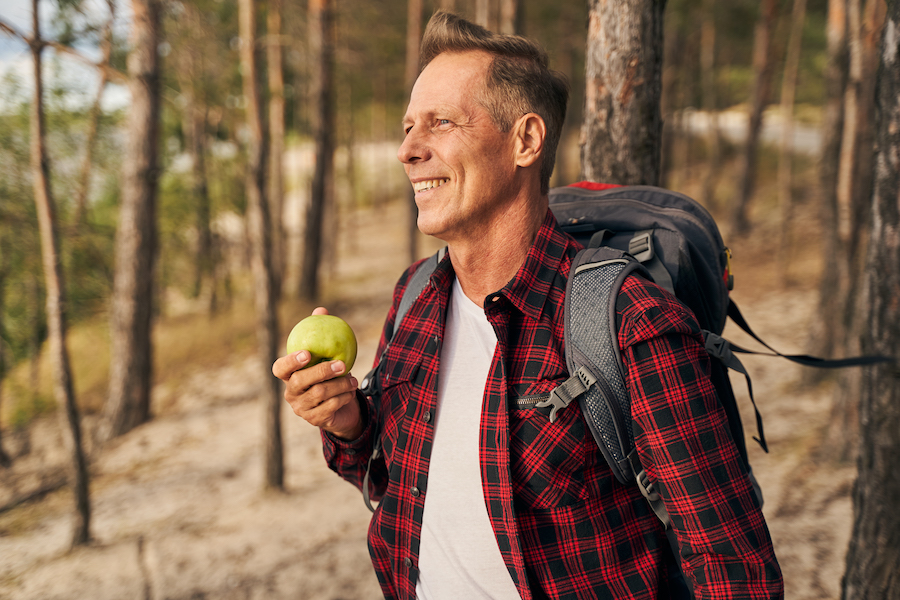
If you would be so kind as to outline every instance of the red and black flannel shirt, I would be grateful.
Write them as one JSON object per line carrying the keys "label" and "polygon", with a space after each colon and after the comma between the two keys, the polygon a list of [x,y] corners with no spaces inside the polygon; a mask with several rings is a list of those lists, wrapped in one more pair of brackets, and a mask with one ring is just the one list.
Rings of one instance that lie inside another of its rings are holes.
{"label": "red and black flannel shirt", "polygon": [[[481,469],[485,503],[501,554],[523,600],[546,598],[668,598],[666,534],[636,486],[619,484],[595,445],[577,403],[568,406],[552,424],[545,409],[516,407],[518,397],[549,392],[568,377],[564,356],[563,305],[566,281],[578,244],[559,229],[549,211],[523,266],[506,286],[485,300],[485,312],[499,339],[486,385],[480,428]],[[632,404],[637,448],[643,465],[661,489],[697,598],[782,598],[783,583],[766,526],[709,379],[709,365],[698,324],[686,308],[660,288],[637,277],[629,277],[619,297],[620,342]],[[378,405],[367,399],[367,426],[362,436],[349,444],[323,434],[324,455],[330,467],[360,488],[376,434],[381,436],[383,457],[372,462],[373,497],[382,499],[369,528],[370,554],[386,599],[415,599],[422,514],[428,490],[429,458],[433,439],[443,325],[454,272],[446,256],[394,335],[383,366],[382,397]],[[398,282],[385,328],[389,331],[412,268]]]}

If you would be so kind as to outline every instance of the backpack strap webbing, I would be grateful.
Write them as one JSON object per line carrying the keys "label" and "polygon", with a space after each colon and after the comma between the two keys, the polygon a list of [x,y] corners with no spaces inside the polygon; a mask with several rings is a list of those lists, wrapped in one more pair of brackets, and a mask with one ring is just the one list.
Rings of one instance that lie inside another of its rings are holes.
{"label": "backpack strap webbing", "polygon": [[881,355],[869,355],[836,359],[826,359],[819,357],[802,354],[796,354],[786,355],[776,350],[757,335],[750,327],[744,318],[735,302],[731,300],[728,306],[728,315],[740,328],[770,351],[770,353],[752,351],[740,347],[733,343],[729,343],[732,351],[747,354],[778,356],[801,365],[819,368],[841,368],[859,366],[866,366],[883,363],[895,362],[894,358]]}

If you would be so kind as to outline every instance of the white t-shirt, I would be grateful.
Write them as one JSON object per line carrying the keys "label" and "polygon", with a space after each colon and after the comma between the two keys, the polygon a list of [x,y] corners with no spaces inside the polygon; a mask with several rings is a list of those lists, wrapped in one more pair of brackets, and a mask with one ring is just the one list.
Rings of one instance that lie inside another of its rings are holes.
{"label": "white t-shirt", "polygon": [[416,596],[420,600],[456,600],[463,599],[520,600],[520,596],[502,559],[486,509],[481,479],[479,456],[479,433],[484,390],[497,341],[496,336],[482,309],[463,294],[461,287],[456,280],[450,298],[440,362],[435,439],[431,455],[423,517]]}

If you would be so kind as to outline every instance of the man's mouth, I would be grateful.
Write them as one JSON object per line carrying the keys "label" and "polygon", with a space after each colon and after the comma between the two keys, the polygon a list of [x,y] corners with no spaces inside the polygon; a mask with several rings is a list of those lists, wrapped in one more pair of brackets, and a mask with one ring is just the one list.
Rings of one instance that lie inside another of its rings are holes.
{"label": "man's mouth", "polygon": [[436,188],[449,181],[449,179],[434,179],[432,180],[420,181],[413,184],[414,191],[417,193],[423,192],[431,189]]}

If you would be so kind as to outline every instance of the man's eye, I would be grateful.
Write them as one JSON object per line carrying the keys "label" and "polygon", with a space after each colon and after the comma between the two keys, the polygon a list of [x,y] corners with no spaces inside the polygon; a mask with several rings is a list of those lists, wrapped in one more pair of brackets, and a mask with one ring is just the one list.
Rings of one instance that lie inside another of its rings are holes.
{"label": "man's eye", "polygon": [[450,124],[450,121],[447,119],[440,119],[439,122],[440,125],[446,125]]}

